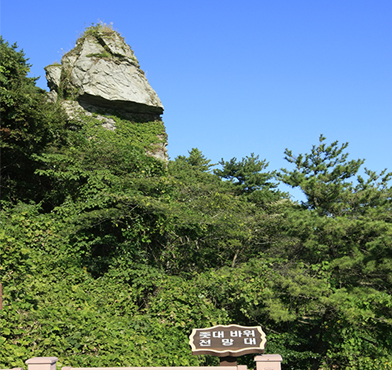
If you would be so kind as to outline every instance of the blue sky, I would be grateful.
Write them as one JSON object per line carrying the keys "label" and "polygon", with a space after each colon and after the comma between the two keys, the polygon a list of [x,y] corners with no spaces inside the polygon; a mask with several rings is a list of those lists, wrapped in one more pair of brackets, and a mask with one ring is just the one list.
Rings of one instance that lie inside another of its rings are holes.
{"label": "blue sky", "polygon": [[77,38],[87,26],[100,21],[113,24],[133,49],[151,85],[157,92],[165,108],[163,118],[169,138],[168,152],[172,159],[196,147],[215,163],[221,159],[242,158],[253,152],[269,162],[271,170],[290,166],[284,159],[284,151],[287,147],[295,153],[307,153],[322,133],[329,141],[350,142],[348,150],[351,159],[364,158],[366,167],[379,171],[387,167],[392,172],[392,2],[388,0],[259,0],[238,1],[230,0],[147,0],[77,1],[57,2],[45,0],[3,0],[1,4],[1,35],[11,43],[16,41],[30,59],[33,76],[41,76],[38,85],[46,89],[43,67],[61,59],[63,53],[72,49]]}

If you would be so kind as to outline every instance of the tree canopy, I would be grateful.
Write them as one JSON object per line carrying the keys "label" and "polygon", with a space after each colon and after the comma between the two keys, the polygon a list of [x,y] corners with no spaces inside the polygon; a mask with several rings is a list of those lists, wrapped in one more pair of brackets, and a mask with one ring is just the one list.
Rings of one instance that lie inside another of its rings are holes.
{"label": "tree canopy", "polygon": [[51,187],[43,178],[36,176],[35,171],[38,168],[34,156],[45,151],[49,146],[64,145],[67,137],[67,131],[65,125],[65,115],[59,106],[47,102],[45,91],[35,86],[36,78],[26,77],[30,70],[30,65],[22,50],[18,52],[16,43],[12,45],[0,38],[1,65],[0,69],[1,129],[1,165],[0,169],[2,202],[10,202],[14,203],[19,200],[28,201],[33,200],[37,202],[41,200],[41,189]]}

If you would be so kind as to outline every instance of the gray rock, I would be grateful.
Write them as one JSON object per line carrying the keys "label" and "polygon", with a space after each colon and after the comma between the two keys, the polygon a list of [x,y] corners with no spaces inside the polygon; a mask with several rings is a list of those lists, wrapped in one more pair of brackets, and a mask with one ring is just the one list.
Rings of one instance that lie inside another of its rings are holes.
{"label": "gray rock", "polygon": [[[109,34],[83,35],[77,42],[76,46],[62,58],[62,66],[46,66],[46,75],[50,91],[54,90],[64,97],[79,101],[85,105],[89,105],[117,110],[122,110],[128,112],[158,115],[163,113],[163,106],[155,91],[150,86],[132,50],[124,41],[116,31]],[[60,81],[62,75],[64,81]]]}
{"label": "gray rock", "polygon": [[132,50],[123,40],[117,33],[114,33],[111,37],[103,36],[102,37],[106,46],[109,48],[110,52],[114,55],[126,57],[133,61],[138,68],[139,66],[138,62]]}
{"label": "gray rock", "polygon": [[[72,119],[77,121],[82,122],[82,116],[85,115],[90,117],[93,116],[93,113],[84,109],[77,101],[69,101],[65,100],[61,102],[61,103],[68,117]],[[101,122],[103,127],[109,130],[113,131],[116,129],[115,122],[112,118],[97,114],[93,117]]]}
{"label": "gray rock", "polygon": [[[88,29],[77,41],[75,48],[63,56],[61,65],[54,64],[45,68],[49,90],[48,99],[54,102],[60,101],[70,119],[83,123],[83,115],[92,116],[105,128],[112,131],[116,130],[116,121],[109,116],[117,115],[132,122],[141,122],[160,121],[164,109],[159,97],[149,84],[132,50],[117,32],[103,28],[95,27]],[[151,144],[151,148],[145,153],[163,161],[168,162],[166,135],[158,135],[160,143]]]}
{"label": "gray rock", "polygon": [[53,89],[57,93],[60,82],[61,76],[62,66],[58,64],[53,64],[55,65],[50,65],[46,67],[45,67],[47,83],[49,88],[52,93]]}
{"label": "gray rock", "polygon": [[167,142],[164,142],[164,138],[162,135],[158,135],[158,138],[162,140],[163,141],[162,143],[158,143],[154,145],[154,150],[152,151],[148,151],[147,154],[155,158],[163,161],[168,162],[167,144]]}
{"label": "gray rock", "polygon": [[55,103],[57,101],[58,95],[56,91],[54,90],[52,90],[47,93],[48,101]]}

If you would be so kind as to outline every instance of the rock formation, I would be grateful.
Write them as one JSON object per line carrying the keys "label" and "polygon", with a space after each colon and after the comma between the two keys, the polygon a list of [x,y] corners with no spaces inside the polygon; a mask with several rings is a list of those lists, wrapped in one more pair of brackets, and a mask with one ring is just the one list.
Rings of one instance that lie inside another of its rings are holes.
{"label": "rock formation", "polygon": [[[100,24],[87,28],[83,35],[77,40],[75,48],[63,56],[60,64],[49,65],[45,68],[48,85],[50,89],[49,98],[53,101],[60,100],[70,117],[74,118],[82,111],[90,115],[94,112],[99,112],[103,126],[115,130],[114,121],[104,116],[113,114],[127,118],[132,122],[162,121],[160,116],[163,112],[163,106],[155,91],[150,86],[133,52],[120,35],[109,27]],[[167,143],[164,139],[161,148],[148,153],[167,162],[168,158],[165,147]]]}

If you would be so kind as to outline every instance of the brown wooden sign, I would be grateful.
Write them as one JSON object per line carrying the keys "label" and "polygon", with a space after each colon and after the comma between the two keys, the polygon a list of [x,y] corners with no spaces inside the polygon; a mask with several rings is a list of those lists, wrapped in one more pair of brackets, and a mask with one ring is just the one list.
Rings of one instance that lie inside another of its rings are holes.
{"label": "brown wooden sign", "polygon": [[192,354],[197,355],[214,355],[220,357],[236,357],[247,354],[265,353],[264,352],[266,337],[260,326],[256,326],[248,327],[236,325],[220,325],[207,328],[195,329],[194,328],[189,338],[189,343],[192,349]]}

